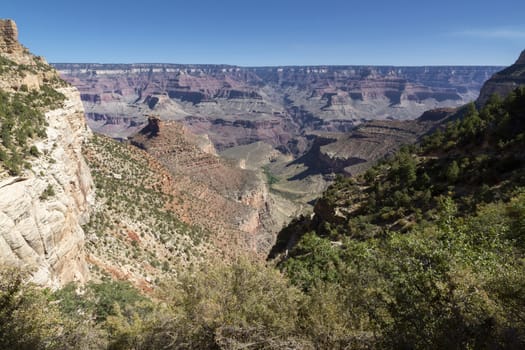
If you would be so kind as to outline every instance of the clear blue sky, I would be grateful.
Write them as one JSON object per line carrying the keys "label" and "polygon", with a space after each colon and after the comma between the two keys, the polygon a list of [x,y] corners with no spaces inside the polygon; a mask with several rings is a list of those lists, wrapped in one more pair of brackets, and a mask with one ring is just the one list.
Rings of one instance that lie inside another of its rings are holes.
{"label": "clear blue sky", "polygon": [[14,19],[18,24],[20,41],[34,53],[45,56],[50,62],[96,62],[107,63],[158,62],[181,63],[221,63],[247,66],[262,65],[320,65],[327,64],[406,65],[510,65],[525,47],[525,0],[476,0],[418,0],[326,0],[322,1],[304,0],[170,0],[145,1],[101,0],[78,1],[74,0],[4,0],[0,7],[1,17]]}

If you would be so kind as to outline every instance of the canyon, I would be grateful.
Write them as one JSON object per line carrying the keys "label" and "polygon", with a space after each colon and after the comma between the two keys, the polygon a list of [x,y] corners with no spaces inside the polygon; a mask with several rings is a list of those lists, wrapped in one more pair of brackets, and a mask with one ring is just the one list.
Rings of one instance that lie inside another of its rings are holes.
{"label": "canyon", "polygon": [[[392,152],[403,144],[414,142],[452,113],[451,109],[475,98],[482,83],[499,68],[495,67],[269,67],[251,68],[211,65],[139,64],[131,65],[55,64],[56,71],[41,57],[34,56],[18,42],[16,25],[10,20],[1,22],[2,91],[23,96],[39,91],[64,96],[60,105],[45,107],[45,134],[29,137],[34,147],[23,170],[9,168],[9,162],[2,171],[0,200],[1,220],[0,260],[7,265],[24,266],[32,271],[33,280],[39,284],[57,287],[74,280],[81,282],[106,276],[127,280],[146,292],[152,290],[157,279],[166,276],[177,266],[186,266],[209,256],[232,258],[240,251],[264,258],[274,243],[276,233],[297,214],[311,212],[314,201],[339,174],[354,175],[365,171],[372,162]],[[17,149],[4,147],[12,162],[19,150],[28,153],[29,144]],[[430,107],[437,109],[416,119]],[[59,74],[76,87],[63,82]]]}
{"label": "canyon", "polygon": [[[441,111],[463,105],[477,98],[482,84],[501,68],[468,66],[416,67],[372,66],[327,66],[243,67],[224,65],[54,63],[55,67],[64,79],[79,89],[86,111],[87,124],[95,131],[123,141],[147,126],[148,118],[153,116],[161,120],[180,122],[190,133],[203,136],[210,142],[219,154],[250,170],[264,172],[270,181],[270,192],[278,202],[284,200],[284,209],[292,200],[296,211],[301,211],[318,196],[334,178],[335,174],[355,175],[367,169],[373,161],[393,152],[400,144],[415,142],[439,121],[432,118],[416,121],[426,110],[435,109]],[[255,159],[246,156],[261,152],[266,156]]]}
{"label": "canyon", "polygon": [[78,64],[56,63],[55,66],[63,78],[79,89],[85,106],[88,123],[93,130],[114,137],[127,137],[140,129],[146,123],[148,114],[154,114],[162,119],[180,121],[197,134],[208,134],[218,151],[235,146],[261,141],[287,152],[302,152],[295,147],[302,133],[312,131],[336,131],[345,132],[366,121],[373,120],[410,120],[418,117],[427,110],[442,107],[456,107],[476,99],[482,84],[502,67],[452,66],[446,67],[330,66],[302,67],[243,67],[220,65],[141,64]]}
{"label": "canyon", "polygon": [[135,64],[48,64],[43,57],[33,55],[18,40],[18,28],[13,20],[0,20],[0,345],[1,349],[270,349],[525,348],[525,340],[525,153],[525,50],[511,67],[398,67],[376,66],[242,67],[223,65]]}
{"label": "canyon", "polygon": [[290,203],[285,200],[276,201],[269,191],[263,173],[242,167],[235,161],[222,158],[206,135],[195,135],[182,123],[152,117],[123,143],[93,132],[86,123],[85,112],[79,91],[61,79],[56,71],[41,57],[34,56],[18,42],[16,25],[12,20],[0,21],[0,252],[0,264],[25,270],[37,285],[59,288],[70,282],[84,282],[109,278],[128,281],[145,292],[151,292],[159,279],[167,277],[176,269],[214,257],[229,260],[243,253],[263,259],[273,244],[276,232],[296,213]]}

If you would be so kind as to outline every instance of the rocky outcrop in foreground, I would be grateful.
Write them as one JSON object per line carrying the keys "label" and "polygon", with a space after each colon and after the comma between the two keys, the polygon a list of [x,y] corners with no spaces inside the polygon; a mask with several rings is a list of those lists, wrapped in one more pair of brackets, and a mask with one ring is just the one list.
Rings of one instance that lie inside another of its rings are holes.
{"label": "rocky outcrop in foreground", "polygon": [[[43,285],[56,287],[74,280],[82,282],[89,278],[89,273],[83,252],[84,240],[84,232],[80,226],[89,219],[89,208],[94,196],[91,174],[81,154],[82,144],[91,134],[85,123],[83,106],[77,90],[62,83],[55,71],[40,59],[28,54],[16,40],[16,26],[12,20],[0,21],[0,56],[2,60],[1,91],[8,96],[13,96],[16,91],[20,91],[19,96],[39,92],[56,90],[64,96],[61,106],[40,106],[45,114],[45,136],[32,136],[27,142],[34,147],[31,158],[27,159],[23,170],[16,174],[6,171],[5,163],[0,161],[0,266],[10,265],[28,269],[32,274],[34,282]],[[16,85],[19,69],[23,69],[25,78],[35,82],[33,86]],[[13,152],[13,148],[2,148],[9,143],[3,137],[1,151],[8,155]],[[24,70],[20,63],[27,65],[28,69]],[[2,83],[10,82],[9,87]],[[6,123],[3,118],[0,123]],[[13,117],[20,118],[20,114]]]}

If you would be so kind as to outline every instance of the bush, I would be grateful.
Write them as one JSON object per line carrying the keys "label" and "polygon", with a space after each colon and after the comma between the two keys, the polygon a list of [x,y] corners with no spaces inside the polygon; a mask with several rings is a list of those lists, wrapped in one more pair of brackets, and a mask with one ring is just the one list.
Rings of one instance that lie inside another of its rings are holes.
{"label": "bush", "polygon": [[51,197],[55,196],[55,192],[53,186],[50,184],[48,184],[48,185],[44,191],[42,193],[39,198],[41,200],[46,200],[50,198]]}
{"label": "bush", "polygon": [[32,156],[36,157],[40,156],[40,153],[38,149],[35,145],[32,145],[30,148],[29,152]]}
{"label": "bush", "polygon": [[29,274],[13,269],[0,269],[0,344],[3,349],[52,349],[56,346],[57,338],[62,332],[62,325],[58,311],[55,305],[49,303],[46,297],[45,291],[39,290],[32,285],[24,282],[27,278]]}
{"label": "bush", "polygon": [[[169,330],[172,335],[176,335],[175,349],[183,344],[189,348],[213,348],[217,347],[216,336],[228,334],[232,336],[248,333],[256,337],[263,335],[266,340],[273,338],[285,338],[292,335],[298,325],[298,311],[302,298],[301,293],[295,288],[275,269],[241,258],[230,266],[220,263],[201,266],[193,270],[181,272],[177,281],[170,282],[163,289],[162,298],[174,312],[174,323]],[[231,339],[232,342],[249,343],[250,339]]]}

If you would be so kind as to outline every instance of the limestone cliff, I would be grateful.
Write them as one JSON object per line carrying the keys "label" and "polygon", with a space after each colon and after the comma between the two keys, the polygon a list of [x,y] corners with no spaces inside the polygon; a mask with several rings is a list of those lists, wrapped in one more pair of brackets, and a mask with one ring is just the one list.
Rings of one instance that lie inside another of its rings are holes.
{"label": "limestone cliff", "polygon": [[18,32],[16,24],[13,20],[8,19],[6,20],[0,20],[0,51],[5,53],[12,54],[16,52],[20,52],[24,50],[18,41]]}
{"label": "limestone cliff", "polygon": [[[22,101],[21,107],[35,113],[33,124],[38,123],[38,112],[42,115],[42,130],[36,135],[27,131],[28,136],[23,138],[16,136],[29,127],[22,122],[25,112],[3,115],[0,124],[1,128],[12,132],[2,132],[0,150],[4,156],[0,164],[0,266],[11,265],[29,269],[32,273],[33,281],[42,285],[56,287],[73,280],[85,281],[89,275],[83,251],[84,235],[81,225],[88,220],[90,204],[94,197],[92,178],[81,152],[83,143],[91,134],[85,123],[83,106],[78,91],[61,81],[55,71],[40,58],[34,57],[18,43],[16,26],[12,20],[0,21],[0,92],[6,101]],[[19,170],[13,162],[21,160],[25,165]],[[23,104],[31,100],[33,105]],[[28,87],[27,81],[35,82]],[[29,147],[32,151],[26,152]]]}
{"label": "limestone cliff", "polygon": [[495,74],[483,85],[479,97],[476,102],[479,107],[483,106],[488,100],[492,94],[497,94],[503,97],[509,94],[513,90],[519,86],[525,85],[525,49],[514,64]]}

